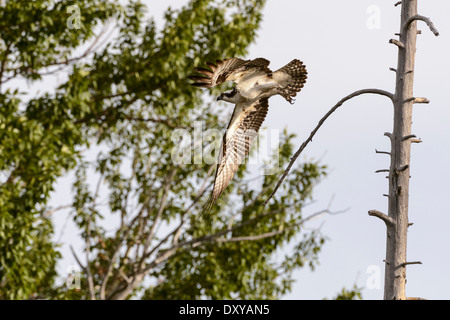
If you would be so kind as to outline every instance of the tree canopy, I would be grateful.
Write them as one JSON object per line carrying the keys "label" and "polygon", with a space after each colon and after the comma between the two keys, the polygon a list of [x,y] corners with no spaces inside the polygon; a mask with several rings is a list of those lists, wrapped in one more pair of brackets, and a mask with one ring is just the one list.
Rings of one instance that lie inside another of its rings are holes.
{"label": "tree canopy", "polygon": [[[302,225],[308,219],[301,214],[302,208],[311,196],[313,187],[325,175],[326,167],[316,162],[301,163],[292,171],[276,194],[264,205],[278,179],[277,173],[256,177],[247,166],[242,166],[226,191],[208,214],[204,214],[203,206],[215,164],[194,160],[197,155],[211,150],[212,142],[201,138],[200,146],[190,141],[189,163],[174,163],[172,154],[180,145],[174,134],[179,129],[193,134],[199,122],[203,128],[225,128],[229,111],[212,102],[212,97],[227,87],[221,86],[205,93],[191,86],[187,78],[194,68],[206,61],[246,55],[248,46],[255,41],[265,1],[249,0],[192,0],[179,10],[168,9],[164,15],[165,25],[158,27],[141,2],[131,1],[125,5],[106,0],[74,1],[37,0],[33,1],[8,1],[0,3],[0,280],[0,299],[48,298],[53,299],[188,299],[211,298],[271,299],[280,297],[291,289],[293,270],[305,266],[314,267],[325,239],[319,231],[303,230]],[[50,195],[58,178],[73,170],[76,178],[73,187],[73,199],[68,208],[78,229],[84,247],[82,255],[73,252],[82,271],[80,286],[74,289],[57,283],[56,265],[62,254],[53,237],[52,213],[55,208],[49,207]],[[275,173],[288,163],[293,151],[292,134],[280,129],[280,145],[276,160],[265,164]],[[25,80],[33,87],[54,74],[67,74],[66,79],[55,89],[40,94],[19,84]],[[279,250],[290,243],[294,248],[287,253]],[[87,151],[95,154],[94,161],[84,156]],[[274,260],[274,254],[281,252],[283,257]]]}

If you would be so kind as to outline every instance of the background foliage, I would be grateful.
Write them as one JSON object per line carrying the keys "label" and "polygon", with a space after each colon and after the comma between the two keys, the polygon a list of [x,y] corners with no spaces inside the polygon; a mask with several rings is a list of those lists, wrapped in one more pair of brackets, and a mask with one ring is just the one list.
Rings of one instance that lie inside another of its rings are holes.
{"label": "background foliage", "polygon": [[[317,231],[303,231],[301,209],[310,197],[313,187],[325,174],[325,167],[314,162],[302,164],[290,174],[283,186],[267,205],[262,206],[278,179],[278,175],[267,175],[251,181],[252,173],[244,165],[210,214],[203,215],[204,189],[211,184],[212,166],[205,163],[184,165],[175,164],[170,156],[178,143],[171,138],[175,129],[193,131],[196,120],[205,128],[224,126],[229,113],[211,103],[211,96],[190,86],[186,78],[196,65],[222,58],[246,55],[246,49],[254,40],[261,20],[264,1],[248,0],[193,0],[180,10],[167,9],[164,26],[158,28],[141,3],[133,0],[124,6],[112,1],[37,1],[5,1],[0,6],[0,299],[48,298],[53,299],[128,299],[134,297],[153,299],[241,298],[246,299],[279,298],[291,288],[293,270],[306,265],[314,267],[325,238]],[[83,255],[76,256],[82,270],[81,286],[77,289],[57,285],[56,262],[62,257],[53,238],[52,209],[47,206],[55,181],[70,170],[77,172],[70,209],[84,247]],[[26,80],[28,84],[39,83],[55,73],[67,74],[67,79],[55,90],[37,94],[14,81]],[[278,166],[282,169],[292,154],[292,135],[283,131]],[[70,15],[69,4],[80,7],[81,29],[70,29],[66,23]],[[280,259],[280,250],[288,243],[295,248]],[[94,162],[83,155],[88,151],[96,154]],[[209,91],[212,97],[225,87]],[[209,141],[203,141],[203,151],[209,147]]]}

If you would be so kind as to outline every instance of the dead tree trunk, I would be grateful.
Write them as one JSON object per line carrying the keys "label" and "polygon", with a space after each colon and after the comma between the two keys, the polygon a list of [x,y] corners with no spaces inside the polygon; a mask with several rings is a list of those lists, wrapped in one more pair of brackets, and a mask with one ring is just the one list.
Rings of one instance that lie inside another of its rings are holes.
{"label": "dead tree trunk", "polygon": [[389,173],[389,196],[388,215],[391,219],[387,225],[387,234],[385,268],[385,278],[384,299],[405,299],[406,265],[409,190],[410,168],[411,134],[413,98],[414,67],[417,31],[416,22],[412,22],[408,27],[405,23],[417,14],[417,1],[406,0],[402,3],[400,41],[390,40],[398,46],[398,62],[396,74],[396,88],[394,98],[394,116],[393,133],[388,135],[391,140],[391,163]]}
{"label": "dead tree trunk", "polygon": [[401,5],[401,13],[400,32],[395,34],[400,38],[388,41],[398,47],[398,63],[396,68],[389,69],[396,72],[396,86],[394,94],[380,89],[368,89],[358,90],[340,100],[319,122],[315,128],[293,156],[288,166],[269,197],[264,204],[268,203],[282,183],[296,160],[312,139],[327,118],[345,102],[357,96],[364,94],[376,94],[386,96],[393,102],[394,114],[393,133],[384,133],[391,141],[391,152],[377,151],[377,153],[388,154],[391,158],[390,168],[376,172],[389,172],[388,215],[376,210],[369,211],[369,215],[378,217],[386,223],[387,231],[385,269],[385,276],[384,299],[406,299],[405,291],[406,277],[406,266],[412,264],[420,264],[420,261],[409,262],[406,260],[408,219],[409,182],[410,176],[410,161],[411,143],[422,142],[415,135],[411,134],[412,116],[413,105],[419,103],[430,103],[426,98],[414,98],[413,92],[416,40],[418,32],[417,27],[417,20],[424,21],[436,36],[440,35],[428,18],[417,14],[417,0],[403,0],[395,3],[396,7]]}

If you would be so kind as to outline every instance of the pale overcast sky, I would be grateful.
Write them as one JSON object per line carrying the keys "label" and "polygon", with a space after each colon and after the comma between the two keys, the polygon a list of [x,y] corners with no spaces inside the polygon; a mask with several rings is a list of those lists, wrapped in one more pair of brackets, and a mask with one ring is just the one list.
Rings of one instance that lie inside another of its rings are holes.
{"label": "pale overcast sky", "polygon": [[[319,266],[312,272],[307,267],[295,273],[296,282],[292,291],[284,299],[314,299],[331,298],[344,286],[350,288],[355,284],[363,288],[363,299],[383,299],[385,244],[386,228],[381,220],[367,216],[368,210],[376,209],[387,213],[387,199],[382,195],[388,192],[388,182],[384,174],[375,174],[375,170],[389,168],[389,156],[375,154],[375,149],[388,151],[391,147],[383,133],[392,130],[392,107],[389,100],[382,96],[367,95],[352,99],[331,116],[299,159],[319,159],[330,168],[329,175],[315,188],[314,195],[316,202],[303,211],[304,216],[325,208],[334,194],[333,210],[350,209],[344,214],[325,216],[307,225],[312,228],[321,226],[322,233],[329,238],[319,255]],[[306,138],[322,116],[340,99],[354,91],[366,88],[379,88],[394,92],[395,74],[388,69],[397,65],[397,48],[388,42],[399,29],[400,7],[394,7],[395,0],[346,0],[342,1],[268,0],[256,43],[251,46],[248,58],[264,57],[270,60],[272,69],[280,67],[296,57],[304,62],[308,70],[308,81],[292,106],[277,96],[272,98],[269,113],[264,124],[269,128],[282,129],[287,126],[289,131],[298,134],[297,147]],[[446,95],[450,88],[450,33],[450,2],[446,0],[419,0],[419,14],[430,17],[441,34],[436,38],[423,23],[418,23],[423,35],[418,35],[415,78],[415,96],[429,98],[431,104],[414,106],[413,131],[424,143],[412,145],[409,221],[414,223],[408,234],[408,261],[423,261],[423,265],[407,266],[407,296],[449,300],[450,266],[450,207],[448,202],[450,173],[450,103]],[[169,5],[179,9],[187,0],[147,1],[150,14],[156,18],[158,27],[162,27],[162,14]],[[73,231],[66,229],[63,237],[70,237]],[[62,182],[59,188],[70,188],[70,184]],[[376,281],[379,270],[379,287]],[[67,260],[64,265],[75,263]]]}

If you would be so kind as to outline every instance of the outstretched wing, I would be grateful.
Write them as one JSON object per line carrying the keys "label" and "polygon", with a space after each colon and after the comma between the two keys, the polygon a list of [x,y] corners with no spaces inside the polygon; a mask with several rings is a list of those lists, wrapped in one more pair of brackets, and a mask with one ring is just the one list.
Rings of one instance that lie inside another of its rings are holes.
{"label": "outstretched wing", "polygon": [[259,58],[252,60],[245,60],[238,58],[231,58],[224,60],[217,60],[216,64],[208,62],[206,63],[210,69],[200,67],[194,68],[200,75],[189,76],[190,79],[195,81],[192,85],[199,87],[209,88],[220,84],[227,81],[233,81],[238,83],[241,78],[245,77],[245,74],[255,72],[272,73],[268,66],[271,62],[263,58]]}
{"label": "outstretched wing", "polygon": [[239,166],[248,154],[251,146],[268,112],[268,97],[255,102],[243,111],[242,106],[236,105],[233,115],[223,140],[221,154],[218,162],[214,184],[210,200],[208,207],[210,208],[217,200],[229,183],[238,169]]}

